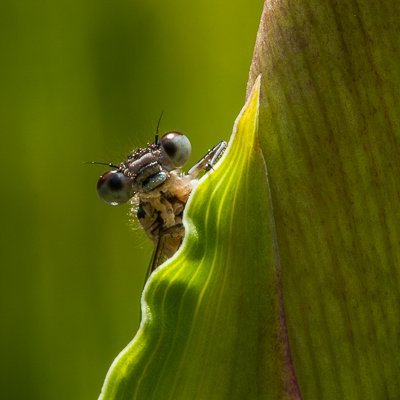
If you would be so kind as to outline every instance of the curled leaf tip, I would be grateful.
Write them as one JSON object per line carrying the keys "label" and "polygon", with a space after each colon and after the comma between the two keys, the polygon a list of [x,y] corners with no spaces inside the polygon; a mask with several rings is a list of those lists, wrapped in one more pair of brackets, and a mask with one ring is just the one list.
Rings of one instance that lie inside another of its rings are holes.
{"label": "curled leaf tip", "polygon": [[135,338],[120,355],[110,370],[103,389],[102,399],[174,399],[205,398],[213,400],[253,398],[278,398],[285,390],[284,379],[274,379],[277,373],[285,374],[281,347],[279,294],[277,288],[276,262],[272,237],[273,228],[266,168],[259,146],[254,146],[257,140],[261,75],[256,80],[250,95],[236,120],[229,145],[217,168],[207,177],[201,180],[187,205],[185,219],[187,231],[183,246],[178,253],[154,274],[146,286],[142,300],[143,320]]}

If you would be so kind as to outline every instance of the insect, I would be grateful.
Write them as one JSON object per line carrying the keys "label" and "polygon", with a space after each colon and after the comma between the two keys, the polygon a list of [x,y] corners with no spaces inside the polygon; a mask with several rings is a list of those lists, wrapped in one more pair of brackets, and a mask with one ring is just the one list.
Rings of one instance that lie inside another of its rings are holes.
{"label": "insect", "polygon": [[211,170],[224,151],[227,145],[225,141],[220,142],[206,153],[187,173],[182,173],[182,168],[188,160],[191,152],[191,144],[189,140],[184,134],[175,131],[167,132],[160,139],[158,133],[159,120],[154,141],[143,148],[138,148],[128,155],[127,159],[119,165],[93,162],[99,164],[105,164],[113,168],[113,169],[101,175],[97,183],[97,190],[100,197],[108,204],[117,205],[129,202],[133,205],[138,220],[155,246],[147,276],[178,250],[184,237],[184,227],[182,221],[183,211],[190,195],[201,173]]}

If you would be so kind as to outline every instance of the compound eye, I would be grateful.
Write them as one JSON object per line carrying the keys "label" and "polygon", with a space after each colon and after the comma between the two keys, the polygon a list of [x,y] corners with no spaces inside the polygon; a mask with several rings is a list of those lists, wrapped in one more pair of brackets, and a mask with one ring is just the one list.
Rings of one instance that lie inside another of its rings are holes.
{"label": "compound eye", "polygon": [[160,142],[163,149],[169,160],[173,163],[175,167],[180,167],[184,165],[188,160],[190,156],[191,150],[191,145],[189,140],[186,136],[181,133],[177,132],[168,132],[161,138]]}
{"label": "compound eye", "polygon": [[99,195],[102,200],[109,204],[114,205],[118,205],[126,202],[130,200],[134,193],[131,188],[130,179],[121,172],[117,171],[109,171],[102,175],[99,179],[97,183],[97,190]]}

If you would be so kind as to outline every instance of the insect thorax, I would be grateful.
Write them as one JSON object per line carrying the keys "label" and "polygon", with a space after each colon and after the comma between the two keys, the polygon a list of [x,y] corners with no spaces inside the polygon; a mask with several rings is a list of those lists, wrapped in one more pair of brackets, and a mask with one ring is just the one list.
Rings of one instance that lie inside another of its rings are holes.
{"label": "insect thorax", "polygon": [[175,234],[183,237],[184,232],[182,224],[182,217],[184,208],[193,187],[193,183],[189,176],[185,175],[181,175],[175,171],[171,171],[167,180],[161,185],[150,192],[142,193],[138,193],[132,201],[133,205],[132,211],[135,212],[140,223],[150,238],[156,242],[160,234],[167,233]]}

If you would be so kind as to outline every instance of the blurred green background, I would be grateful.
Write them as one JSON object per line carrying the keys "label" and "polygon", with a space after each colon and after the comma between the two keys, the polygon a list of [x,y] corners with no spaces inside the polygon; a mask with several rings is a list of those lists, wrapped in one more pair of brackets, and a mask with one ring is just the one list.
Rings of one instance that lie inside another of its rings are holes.
{"label": "blurred green background", "polygon": [[1,214],[1,395],[1,399],[97,399],[107,371],[114,358],[134,336],[139,324],[140,295],[152,247],[144,233],[128,217],[128,206],[112,207],[100,202],[94,186],[104,167],[83,165],[85,159],[120,163],[130,150],[151,140],[159,114],[164,109],[161,131],[176,129],[188,134],[193,146],[191,164],[202,156],[208,148],[220,140],[229,138],[234,120],[243,104],[251,57],[263,0],[177,1],[93,1],[89,0],[29,1],[4,0],[0,4],[1,98],[0,114],[2,179]]}

